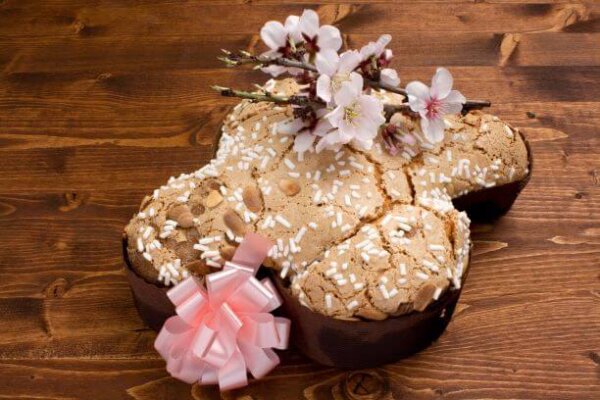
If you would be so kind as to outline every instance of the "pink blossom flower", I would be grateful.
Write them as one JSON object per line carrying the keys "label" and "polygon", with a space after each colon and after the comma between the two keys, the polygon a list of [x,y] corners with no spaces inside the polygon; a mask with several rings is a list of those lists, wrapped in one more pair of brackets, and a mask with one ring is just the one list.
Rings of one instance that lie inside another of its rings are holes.
{"label": "pink blossom flower", "polygon": [[316,65],[319,75],[316,86],[316,95],[326,102],[331,102],[334,96],[341,88],[343,82],[350,81],[356,82],[359,78],[362,85],[362,78],[358,73],[352,72],[357,68],[361,61],[360,53],[356,51],[346,51],[339,56],[335,50],[328,49],[317,54],[316,61]]}
{"label": "pink blossom flower", "polygon": [[410,107],[414,112],[418,112],[421,117],[421,127],[426,139],[433,143],[443,141],[445,128],[444,115],[448,114],[459,113],[462,109],[462,105],[466,102],[466,98],[457,90],[452,90],[453,80],[452,76],[448,70],[444,68],[438,68],[432,79],[431,88],[421,82],[417,81],[410,82],[406,87]]}
{"label": "pink blossom flower", "polygon": [[358,78],[343,82],[339,91],[335,93],[334,97],[336,108],[324,117],[330,122],[334,129],[328,133],[317,143],[316,150],[318,152],[325,148],[335,149],[346,143],[353,142],[360,147],[368,149],[372,146],[373,140],[377,135],[379,128],[385,121],[383,114],[383,104],[377,98],[363,93],[363,78],[357,74]]}

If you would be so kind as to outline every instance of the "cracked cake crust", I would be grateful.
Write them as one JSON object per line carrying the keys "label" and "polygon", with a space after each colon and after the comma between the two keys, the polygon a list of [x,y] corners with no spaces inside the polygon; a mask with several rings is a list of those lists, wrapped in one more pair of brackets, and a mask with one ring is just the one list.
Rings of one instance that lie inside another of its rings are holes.
{"label": "cracked cake crust", "polygon": [[[392,122],[415,136],[422,152],[407,149],[398,156],[390,156],[379,139],[369,151],[346,146],[337,152],[307,153],[302,158],[292,151],[293,137],[278,133],[277,123],[291,118],[291,109],[270,104],[242,101],[226,119],[216,158],[197,171],[174,178],[146,198],[126,228],[128,256],[135,271],[150,282],[172,285],[192,274],[200,277],[220,267],[232,254],[246,232],[253,231],[272,239],[276,244],[264,264],[291,281],[291,292],[302,304],[319,313],[336,318],[378,320],[423,309],[451,287],[459,287],[468,262],[470,243],[467,215],[452,207],[451,199],[467,193],[524,179],[528,172],[527,150],[521,135],[494,116],[475,111],[466,115],[447,118],[446,140],[434,147],[424,140],[415,119],[401,114],[393,115]],[[292,94],[298,89],[292,80],[268,82],[270,91]],[[384,101],[397,102],[399,97],[381,93]]]}

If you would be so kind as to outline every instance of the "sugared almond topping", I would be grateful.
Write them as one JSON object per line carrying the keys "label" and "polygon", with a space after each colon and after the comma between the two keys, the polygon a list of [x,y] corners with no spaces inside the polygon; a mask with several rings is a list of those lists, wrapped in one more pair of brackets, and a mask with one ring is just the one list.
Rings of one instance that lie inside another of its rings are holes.
{"label": "sugared almond topping", "polygon": [[194,218],[193,214],[189,211],[188,212],[184,212],[180,214],[179,215],[176,220],[177,220],[178,225],[182,227],[183,228],[190,228],[194,226]]}
{"label": "sugared almond topping", "polygon": [[281,179],[278,184],[278,186],[282,192],[288,196],[294,196],[300,192],[300,187],[298,183],[292,180],[288,179]]}
{"label": "sugared almond topping", "polygon": [[259,190],[256,186],[252,185],[247,185],[244,189],[242,194],[243,200],[247,208],[252,212],[256,213],[262,210],[263,206],[263,200],[261,194]]}
{"label": "sugared almond topping", "polygon": [[208,195],[205,201],[205,205],[209,208],[213,208],[220,204],[223,200],[223,198],[221,194],[216,190],[212,190]]}
{"label": "sugared almond topping", "polygon": [[223,216],[224,222],[227,227],[237,236],[243,236],[246,232],[246,228],[245,224],[240,216],[232,209],[228,209]]}
{"label": "sugared almond topping", "polygon": [[211,271],[210,267],[206,265],[204,261],[200,260],[195,260],[184,265],[184,268],[188,270],[191,273],[197,276],[203,276],[211,272]]}
{"label": "sugared almond topping", "polygon": [[366,308],[358,311],[357,314],[358,316],[371,320],[383,320],[387,318],[388,316],[387,314],[373,308]]}
{"label": "sugared almond topping", "polygon": [[167,219],[176,221],[179,226],[183,228],[190,228],[194,226],[193,218],[194,218],[192,213],[190,209],[187,205],[176,205],[171,207],[167,213]]}
{"label": "sugared almond topping", "polygon": [[181,205],[175,205],[168,210],[167,215],[167,219],[177,221],[178,218],[181,214],[186,213],[190,213],[190,209],[187,205],[183,205],[179,204]]}
{"label": "sugared almond topping", "polygon": [[220,253],[222,258],[227,261],[231,261],[233,257],[236,250],[236,247],[228,245],[226,246],[225,246],[220,249]]}
{"label": "sugared almond topping", "polygon": [[417,311],[423,311],[433,300],[434,295],[436,291],[436,286],[430,283],[426,283],[419,289],[415,296],[414,303],[414,309]]}

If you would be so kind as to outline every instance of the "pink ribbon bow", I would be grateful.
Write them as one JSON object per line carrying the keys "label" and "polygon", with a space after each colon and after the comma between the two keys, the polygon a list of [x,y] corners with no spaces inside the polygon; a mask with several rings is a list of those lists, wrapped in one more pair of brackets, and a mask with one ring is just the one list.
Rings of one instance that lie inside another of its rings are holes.
{"label": "pink ribbon bow", "polygon": [[247,370],[257,379],[263,377],[279,363],[279,358],[271,348],[283,349],[287,348],[290,324],[288,319],[273,316],[270,312],[281,304],[281,300],[269,279],[258,281],[254,276],[273,243],[257,234],[248,233],[237,250],[231,262],[227,262],[221,271],[206,275],[206,290],[195,277],[187,278],[166,293],[176,307],[176,314],[165,322],[155,342],[155,348],[167,362],[167,371],[174,377],[188,383],[212,384],[218,383],[221,390],[229,390],[247,385]]}

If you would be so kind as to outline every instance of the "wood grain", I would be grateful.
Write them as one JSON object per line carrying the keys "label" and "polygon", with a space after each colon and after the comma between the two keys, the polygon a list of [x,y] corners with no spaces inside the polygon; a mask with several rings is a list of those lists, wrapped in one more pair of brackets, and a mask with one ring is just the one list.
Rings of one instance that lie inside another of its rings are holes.
{"label": "wood grain", "polygon": [[[600,84],[600,3],[595,1],[556,0],[348,1],[203,0],[182,2],[170,0],[81,2],[74,0],[0,0],[0,249],[0,372],[0,399],[369,399],[534,399],[600,399]],[[188,386],[169,378],[152,346],[155,335],[138,318],[122,268],[119,242],[122,229],[145,194],[174,175],[198,168],[212,156],[216,131],[232,102],[215,96],[208,88],[213,83],[242,87],[264,78],[258,72],[226,70],[214,59],[221,47],[258,49],[257,32],[265,21],[300,12],[305,6],[316,8],[324,22],[338,24],[344,31],[346,44],[357,47],[384,32],[394,35],[392,46],[402,80],[427,79],[438,64],[452,68],[458,88],[470,97],[492,99],[494,112],[522,130],[531,142],[535,161],[533,178],[509,214],[496,223],[473,226],[475,254],[470,275],[454,318],[445,334],[429,349],[409,359],[374,370],[344,371],[316,366],[293,349],[282,353],[283,364],[267,377],[243,389],[221,394],[213,387]]]}

